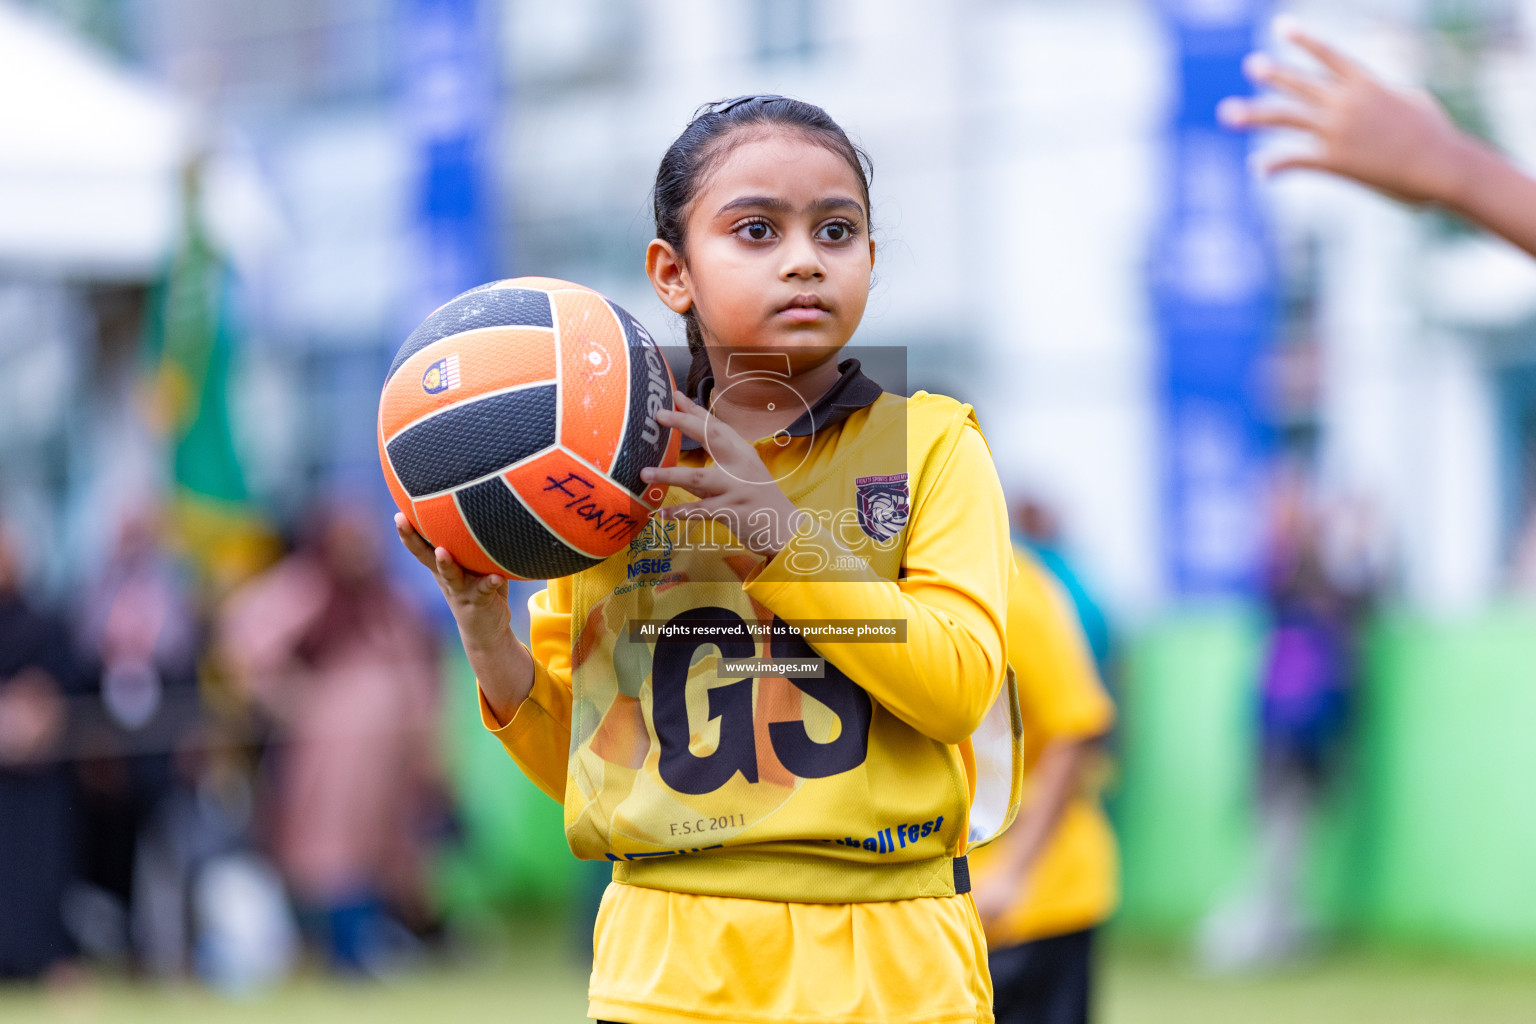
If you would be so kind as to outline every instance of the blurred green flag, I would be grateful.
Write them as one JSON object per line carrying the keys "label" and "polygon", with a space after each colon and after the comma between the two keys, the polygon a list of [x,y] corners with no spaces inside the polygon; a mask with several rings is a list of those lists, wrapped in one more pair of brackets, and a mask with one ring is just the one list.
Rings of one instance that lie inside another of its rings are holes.
{"label": "blurred green flag", "polygon": [[208,581],[218,590],[248,576],[269,561],[276,542],[252,504],[234,440],[229,401],[235,334],[230,298],[232,273],[226,260],[212,245],[200,217],[199,187],[200,165],[194,162],[185,175],[183,235],[165,280],[151,300],[147,355],[151,373],[150,416],[171,446],[175,493],[173,515],[177,541]]}

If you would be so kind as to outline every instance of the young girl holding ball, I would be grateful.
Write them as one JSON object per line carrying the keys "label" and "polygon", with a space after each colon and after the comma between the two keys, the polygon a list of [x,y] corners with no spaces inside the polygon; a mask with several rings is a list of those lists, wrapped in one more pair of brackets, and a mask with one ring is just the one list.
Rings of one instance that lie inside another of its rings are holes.
{"label": "young girl holding ball", "polygon": [[[686,436],[678,466],[645,471],[644,480],[670,489],[664,506],[622,552],[574,576],[554,580],[531,600],[531,649],[513,637],[504,579],[470,574],[396,518],[403,543],[437,576],[478,679],[485,723],[534,782],[564,805],[567,838],[578,857],[611,860],[615,871],[597,919],[589,1014],[624,1024],[992,1021],[986,947],[969,889],[965,851],[1011,815],[1017,772],[978,767],[978,729],[999,729],[1004,747],[1017,737],[1003,638],[1011,562],[1005,504],[989,451],[969,407],[943,396],[888,394],[839,353],[861,322],[875,258],[865,157],[821,108],[783,97],[755,95],[705,107],[663,156],[655,187],[656,238],[647,249],[646,270],[661,301],[685,318],[693,363],[686,388],[656,420]],[[820,678],[721,674],[723,659],[825,659]],[[898,641],[854,642],[834,626],[876,622],[900,627]],[[810,625],[802,636],[784,628],[781,619]]]}

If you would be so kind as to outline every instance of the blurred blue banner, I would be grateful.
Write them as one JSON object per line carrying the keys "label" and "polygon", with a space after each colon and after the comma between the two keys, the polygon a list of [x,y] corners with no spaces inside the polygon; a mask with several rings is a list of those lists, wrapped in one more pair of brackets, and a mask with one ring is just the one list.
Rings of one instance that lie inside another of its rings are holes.
{"label": "blurred blue banner", "polygon": [[1241,73],[1241,59],[1253,46],[1256,26],[1269,15],[1266,0],[1161,0],[1176,85],[1167,127],[1164,205],[1153,242],[1150,283],[1159,336],[1162,442],[1162,538],[1167,586],[1174,595],[1195,599],[1252,594],[1260,579],[1264,474],[1272,445],[1261,379],[1264,355],[1275,333],[1277,309],[1276,267],[1248,164],[1248,138],[1219,128],[1214,110],[1222,97],[1251,91]]}
{"label": "blurred blue banner", "polygon": [[399,92],[404,122],[417,154],[413,241],[416,264],[411,270],[404,319],[411,328],[433,309],[460,292],[491,279],[495,273],[495,222],[489,152],[498,99],[497,48],[493,5],[482,0],[397,0],[397,43],[400,62]]}
{"label": "blurred blue banner", "polygon": [[[497,220],[493,192],[494,132],[500,96],[495,2],[491,0],[394,0],[394,34],[397,57],[398,113],[414,156],[415,179],[411,190],[403,292],[398,310],[401,325],[384,352],[385,366],[400,344],[431,311],[462,292],[497,277]],[[452,629],[452,616],[428,574],[422,572],[402,545],[389,545],[396,577],[433,613],[441,629]],[[371,492],[382,510],[395,510],[376,468],[370,468]]]}

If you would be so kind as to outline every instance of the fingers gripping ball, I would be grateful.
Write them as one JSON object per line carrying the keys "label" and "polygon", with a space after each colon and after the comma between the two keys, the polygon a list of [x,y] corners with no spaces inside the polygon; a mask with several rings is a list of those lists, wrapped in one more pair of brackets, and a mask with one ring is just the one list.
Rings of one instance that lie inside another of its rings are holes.
{"label": "fingers gripping ball", "polygon": [[385,477],[397,505],[428,543],[446,548],[467,570],[524,579],[545,579],[568,575],[594,565],[626,545],[664,498],[665,489],[643,483],[642,468],[676,465],[682,435],[655,422],[655,411],[671,407],[672,375],[656,343],[631,315],[593,290],[560,280],[529,277],[499,281],[465,292],[436,310],[410,335],[393,360],[381,395],[377,438]]}

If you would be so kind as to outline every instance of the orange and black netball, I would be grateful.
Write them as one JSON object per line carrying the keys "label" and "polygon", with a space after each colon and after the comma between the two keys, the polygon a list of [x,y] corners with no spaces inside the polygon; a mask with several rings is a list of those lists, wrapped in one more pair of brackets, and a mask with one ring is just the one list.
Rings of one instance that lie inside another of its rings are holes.
{"label": "orange and black netball", "polygon": [[378,421],[379,450],[385,478],[398,506],[428,543],[446,548],[465,569],[520,579],[546,579],[569,575],[595,565],[626,545],[665,498],[664,489],[641,482],[642,468],[675,465],[682,437],[654,420],[657,409],[672,407],[673,378],[658,346],[633,316],[591,288],[555,279],[530,277],[496,281],[461,294],[432,313],[406,340],[392,362],[381,396]]}

